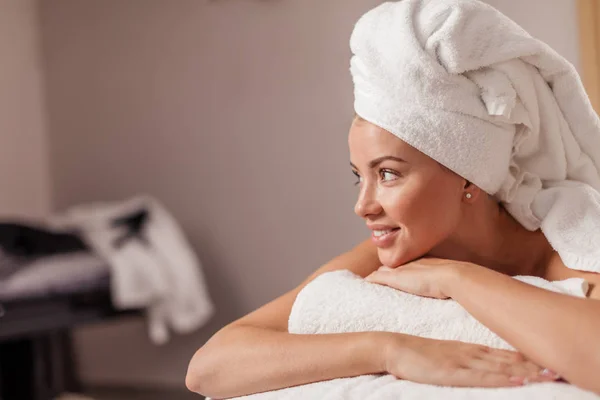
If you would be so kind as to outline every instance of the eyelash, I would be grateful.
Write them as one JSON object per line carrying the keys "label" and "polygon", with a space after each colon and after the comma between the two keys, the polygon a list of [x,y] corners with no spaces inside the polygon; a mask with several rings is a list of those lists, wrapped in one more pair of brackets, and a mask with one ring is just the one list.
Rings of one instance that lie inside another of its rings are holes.
{"label": "eyelash", "polygon": [[[391,170],[387,169],[380,169],[379,172],[380,176],[387,173],[395,176],[397,177],[401,176],[399,174]],[[359,174],[355,171],[352,171],[352,173],[359,179],[353,184],[356,186],[358,186],[361,182],[361,178]]]}
{"label": "eyelash", "polygon": [[360,176],[356,171],[352,171],[352,172],[356,177],[358,179],[354,184],[354,186],[358,186],[360,184],[361,180],[360,181]]}

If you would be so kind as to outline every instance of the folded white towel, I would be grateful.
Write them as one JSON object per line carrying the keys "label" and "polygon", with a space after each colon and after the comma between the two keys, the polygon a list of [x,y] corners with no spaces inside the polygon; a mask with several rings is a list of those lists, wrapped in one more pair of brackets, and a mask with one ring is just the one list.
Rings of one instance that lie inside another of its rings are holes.
{"label": "folded white towel", "polygon": [[[73,207],[63,214],[53,217],[50,223],[57,228],[79,229],[88,245],[109,264],[111,271],[112,302],[117,309],[132,309],[145,308],[147,312],[150,339],[157,344],[165,343],[169,338],[169,328],[175,332],[183,334],[192,332],[205,324],[213,314],[214,307],[209,295],[199,260],[190,246],[177,222],[157,200],[148,196],[138,196],[123,202],[107,203],[95,203]],[[129,227],[122,225],[115,226],[114,221],[134,214],[140,211],[147,211],[147,220],[143,224],[140,235],[124,240],[125,235],[131,233]]]}
{"label": "folded white towel", "polygon": [[490,6],[476,0],[405,0],[382,4],[362,17],[357,23],[351,39],[352,58],[351,69],[355,86],[355,112],[363,118],[387,130],[496,197],[522,225],[531,230],[540,228],[569,268],[600,272],[600,122],[589,101],[575,68],[546,44],[532,37],[514,22]]}
{"label": "folded white towel", "polygon": [[[306,286],[299,294],[293,306],[289,321],[289,332],[297,334],[321,334],[369,331],[386,331],[403,333],[436,339],[459,340],[498,348],[513,349],[510,345],[477,321],[455,301],[426,298],[412,295],[387,287],[370,283],[348,271],[344,270],[323,274]],[[390,375],[366,375],[357,377],[331,380],[248,396],[239,398],[249,400],[303,400],[308,399],[331,400],[405,400],[438,399],[453,400],[484,399],[488,400],[503,399],[522,400],[560,399],[599,400],[600,396],[563,383],[540,383],[519,387],[495,388],[459,388],[420,384],[397,379]],[[587,289],[587,283],[578,277],[556,283],[533,277],[517,277],[522,281],[546,289],[584,298]]]}

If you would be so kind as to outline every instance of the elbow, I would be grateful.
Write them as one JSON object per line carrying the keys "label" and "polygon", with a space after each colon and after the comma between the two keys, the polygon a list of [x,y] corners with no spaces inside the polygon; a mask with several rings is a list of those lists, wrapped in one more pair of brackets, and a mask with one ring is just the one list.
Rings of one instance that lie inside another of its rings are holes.
{"label": "elbow", "polygon": [[595,359],[588,363],[586,368],[581,371],[581,379],[576,379],[576,382],[572,382],[582,388],[592,392],[600,396],[600,382],[598,379],[597,371],[600,371],[600,352],[598,350],[594,352],[596,356]]}
{"label": "elbow", "polygon": [[211,371],[214,371],[214,368],[210,366],[210,362],[207,360],[207,356],[201,348],[194,355],[188,367],[185,379],[185,384],[188,390],[195,393],[211,397],[211,382],[214,383],[215,379]]}
{"label": "elbow", "polygon": [[198,380],[193,372],[188,369],[185,379],[185,384],[187,389],[192,392],[197,394],[201,394],[202,391],[199,384],[199,380]]}
{"label": "elbow", "polygon": [[203,392],[202,383],[204,380],[202,378],[202,371],[197,367],[196,358],[197,352],[188,367],[185,379],[185,384],[188,390],[195,393],[200,394]]}
{"label": "elbow", "polygon": [[230,346],[226,345],[228,335],[224,333],[225,329],[223,329],[211,337],[200,349],[198,349],[189,363],[185,379],[185,385],[189,391],[211,398],[224,398],[231,397],[232,381],[230,375],[230,364],[226,361],[231,358]]}
{"label": "elbow", "polygon": [[[584,352],[577,352],[578,356],[574,357],[571,355],[570,357],[566,357],[560,365],[564,366],[562,377],[568,382],[580,388],[594,393],[600,395],[600,382],[598,379],[597,373],[600,369],[600,349],[591,351],[587,345]],[[560,368],[555,369],[560,373]]]}
{"label": "elbow", "polygon": [[591,392],[597,395],[600,395],[600,385],[598,382],[597,377],[596,379],[592,378],[584,378],[582,379],[577,379],[569,380],[568,382],[580,388]]}
{"label": "elbow", "polygon": [[194,393],[201,394],[202,394],[201,381],[196,373],[195,369],[190,365],[187,372],[185,379],[185,384],[188,390]]}

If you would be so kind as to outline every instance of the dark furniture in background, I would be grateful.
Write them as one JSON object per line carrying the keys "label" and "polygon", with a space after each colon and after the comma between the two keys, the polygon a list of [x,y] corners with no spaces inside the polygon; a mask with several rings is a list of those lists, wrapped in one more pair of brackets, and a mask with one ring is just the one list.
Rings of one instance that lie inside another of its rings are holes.
{"label": "dark furniture in background", "polygon": [[0,395],[2,400],[50,400],[64,391],[75,392],[81,389],[76,372],[76,365],[70,333],[73,328],[85,324],[102,321],[119,316],[140,314],[136,311],[126,312],[118,312],[111,305],[108,282],[85,293],[18,300],[14,302],[4,302],[0,311]]}
{"label": "dark furniture in background", "polygon": [[[125,315],[140,314],[138,310],[118,311],[112,306],[110,290],[110,269],[107,263],[94,254],[76,230],[66,231],[53,229],[41,223],[25,223],[21,221],[0,221],[0,400],[51,400],[64,392],[76,392],[81,390],[76,371],[76,360],[71,339],[71,330],[80,325],[98,322]],[[115,248],[121,247],[129,240],[145,240],[144,228],[148,218],[148,210],[142,209],[109,222],[116,229],[121,229],[124,233],[114,243]]]}

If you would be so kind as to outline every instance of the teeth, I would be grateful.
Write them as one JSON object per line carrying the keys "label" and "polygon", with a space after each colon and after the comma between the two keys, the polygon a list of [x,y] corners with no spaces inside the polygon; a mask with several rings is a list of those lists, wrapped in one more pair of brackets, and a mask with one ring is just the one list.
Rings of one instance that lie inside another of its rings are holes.
{"label": "teeth", "polygon": [[375,237],[379,237],[389,233],[392,232],[393,229],[388,229],[390,230],[374,230],[373,232]]}

